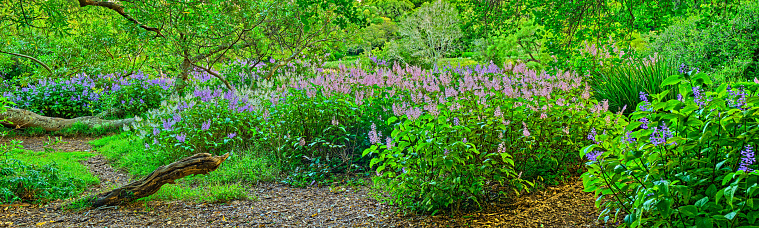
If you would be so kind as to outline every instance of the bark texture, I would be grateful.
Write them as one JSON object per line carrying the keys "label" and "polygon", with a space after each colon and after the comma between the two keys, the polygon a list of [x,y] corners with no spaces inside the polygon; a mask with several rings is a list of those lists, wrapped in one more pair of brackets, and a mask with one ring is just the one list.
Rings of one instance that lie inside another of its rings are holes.
{"label": "bark texture", "polygon": [[6,119],[0,123],[5,126],[17,128],[40,127],[48,131],[56,131],[71,127],[74,123],[79,122],[93,128],[100,126],[106,128],[116,128],[125,125],[130,125],[135,122],[134,118],[115,120],[105,120],[95,116],[80,117],[72,119],[66,119],[54,117],[46,117],[27,110],[8,107],[5,113],[0,113],[0,120]]}
{"label": "bark texture", "polygon": [[208,153],[200,153],[180,160],[165,166],[161,166],[146,177],[142,179],[121,187],[98,195],[91,200],[93,208],[108,205],[117,205],[125,203],[154,194],[165,184],[174,184],[176,179],[180,179],[186,176],[196,174],[207,174],[217,169],[224,160],[229,157],[229,154],[218,156],[214,156]]}

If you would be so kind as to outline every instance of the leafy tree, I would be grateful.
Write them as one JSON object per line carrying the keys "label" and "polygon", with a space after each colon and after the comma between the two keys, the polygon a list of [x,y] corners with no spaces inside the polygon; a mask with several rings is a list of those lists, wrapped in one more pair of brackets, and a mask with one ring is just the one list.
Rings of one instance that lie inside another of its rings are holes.
{"label": "leafy tree", "polygon": [[398,26],[388,18],[382,17],[382,23],[376,24],[372,24],[364,28],[362,33],[363,40],[373,47],[380,47],[393,38],[398,29]]}
{"label": "leafy tree", "polygon": [[368,2],[368,4],[377,8],[382,16],[392,19],[394,21],[399,21],[408,12],[413,10],[415,6],[410,0],[373,0]]}
{"label": "leafy tree", "polygon": [[524,20],[515,31],[496,36],[492,36],[488,46],[479,55],[480,60],[485,61],[492,61],[497,64],[501,64],[507,60],[520,60],[528,63],[527,66],[536,66],[554,59],[547,52],[544,44],[547,40],[542,38],[541,33],[544,32],[542,26],[535,24],[533,20]]}
{"label": "leafy tree", "polygon": [[460,21],[457,10],[448,1],[438,0],[437,2],[424,4],[415,12],[407,17],[400,25],[399,32],[403,39],[402,41],[405,45],[406,50],[410,52],[411,56],[422,58],[424,62],[431,62],[435,61],[454,50],[457,47],[459,39],[462,35],[459,25]]}
{"label": "leafy tree", "polygon": [[[326,1],[306,0],[297,0],[288,5],[275,1],[220,0],[198,1],[108,1],[78,0],[78,8],[69,1],[57,0],[46,1],[22,0],[21,4],[3,3],[12,6],[5,9],[6,13],[0,14],[4,19],[8,19],[5,25],[21,28],[10,36],[15,36],[31,28],[40,31],[62,35],[78,34],[89,35],[80,32],[75,25],[69,22],[81,13],[87,16],[91,11],[82,10],[91,6],[112,14],[119,14],[122,24],[129,24],[132,29],[127,31],[152,37],[135,43],[145,43],[151,46],[145,50],[150,53],[138,59],[157,59],[160,63],[156,66],[159,72],[167,71],[176,73],[178,88],[182,88],[189,72],[194,69],[203,70],[219,78],[232,90],[228,82],[213,68],[219,64],[230,59],[245,59],[252,66],[274,57],[281,60],[270,64],[272,73],[289,62],[308,53],[316,53],[327,42],[337,40],[338,31],[358,21],[353,2],[346,0],[330,0]],[[26,8],[35,9],[29,12]],[[113,45],[122,45],[114,42]]]}

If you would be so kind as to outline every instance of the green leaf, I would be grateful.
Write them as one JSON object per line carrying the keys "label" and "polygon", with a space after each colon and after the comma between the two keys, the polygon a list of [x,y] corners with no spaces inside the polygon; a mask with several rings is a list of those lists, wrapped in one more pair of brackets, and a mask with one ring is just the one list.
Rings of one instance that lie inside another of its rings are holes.
{"label": "green leaf", "polygon": [[713,228],[713,220],[710,218],[705,218],[700,217],[696,218],[696,227],[699,228]]}
{"label": "green leaf", "polygon": [[703,209],[703,206],[709,201],[709,197],[703,197],[703,198],[697,201],[694,205],[699,208]]}
{"label": "green leaf", "polygon": [[699,211],[697,207],[693,205],[686,205],[688,206],[683,206],[679,208],[680,213],[689,217],[696,217]]}
{"label": "green leaf", "polygon": [[683,80],[683,76],[681,75],[672,75],[664,80],[661,84],[661,87],[665,87],[667,86],[676,84]]}
{"label": "green leaf", "polygon": [[723,216],[729,220],[733,220],[733,219],[736,215],[737,214],[738,210],[731,212],[725,215],[726,216]]}

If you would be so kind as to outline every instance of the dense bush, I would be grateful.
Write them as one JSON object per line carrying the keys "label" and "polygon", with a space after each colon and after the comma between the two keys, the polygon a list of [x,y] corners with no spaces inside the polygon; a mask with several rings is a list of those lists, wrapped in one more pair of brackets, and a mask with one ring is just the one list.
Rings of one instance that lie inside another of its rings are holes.
{"label": "dense bush", "polygon": [[[579,171],[582,160],[572,148],[581,148],[588,139],[580,132],[590,132],[590,126],[611,125],[618,119],[607,111],[607,104],[590,99],[590,88],[584,83],[582,78],[568,72],[549,74],[528,70],[523,63],[503,69],[495,66],[478,66],[474,69],[443,69],[436,73],[415,68],[403,69],[394,67],[384,80],[371,80],[387,88],[391,104],[382,108],[393,112],[392,118],[375,121],[368,136],[373,145],[362,154],[376,156],[371,162],[372,167],[377,167],[375,181],[379,187],[390,192],[389,202],[409,209],[434,212],[447,209],[454,210],[479,205],[492,193],[520,192],[530,188],[527,180],[544,184],[554,184]],[[392,128],[390,134],[382,130],[386,125]]]}
{"label": "dense bush", "polygon": [[2,159],[0,163],[0,203],[11,203],[19,201],[24,202],[42,202],[57,199],[63,199],[75,196],[80,193],[85,187],[85,182],[79,179],[72,178],[63,173],[53,164],[41,166],[24,164],[23,162],[13,159]]}
{"label": "dense bush", "polygon": [[543,28],[532,20],[521,22],[519,28],[499,36],[494,36],[480,42],[488,42],[481,45],[476,56],[477,59],[482,62],[492,62],[499,65],[509,61],[522,61],[527,63],[530,68],[538,68],[554,60],[544,46],[544,42],[547,42],[545,38],[540,38],[545,36]]}
{"label": "dense bush", "polygon": [[3,95],[10,98],[19,108],[26,109],[39,114],[53,117],[70,118],[92,115],[101,111],[97,104],[101,95],[91,90],[94,85],[89,81],[75,80],[42,80],[36,84],[21,88],[16,92],[5,91]]}
{"label": "dense bush", "polygon": [[671,26],[661,33],[651,45],[652,52],[656,52],[674,62],[693,68],[698,68],[707,72],[717,72],[716,77],[726,77],[731,81],[738,79],[744,80],[759,76],[759,16],[759,3],[751,0],[735,11],[730,11],[720,15],[702,15],[684,19],[680,22]]}
{"label": "dense bush", "polygon": [[171,91],[170,85],[165,78],[150,79],[146,75],[141,74],[143,72],[139,72],[131,77],[132,80],[117,84],[112,85],[111,90],[113,92],[108,93],[102,101],[102,110],[110,110],[111,115],[110,118],[127,118],[142,114],[148,111],[159,107],[162,100],[170,95]]}
{"label": "dense bush", "polygon": [[[621,227],[744,227],[755,226],[759,217],[759,205],[754,202],[759,196],[759,167],[755,160],[755,149],[759,144],[758,114],[759,110],[759,79],[752,84],[734,85],[722,84],[716,87],[705,73],[673,75],[662,82],[662,87],[674,86],[675,89],[649,95],[641,92],[640,97],[642,101],[631,115],[632,122],[621,130],[611,130],[591,135],[595,143],[582,149],[579,154],[588,157],[587,172],[582,175],[586,191],[595,191],[598,196],[596,203],[602,210],[601,218],[607,219],[614,218],[622,220]],[[666,99],[668,93],[678,94],[676,99]]]}
{"label": "dense bush", "polygon": [[140,73],[123,78],[116,74],[100,75],[93,77],[81,74],[69,79],[41,80],[36,83],[20,87],[11,87],[2,92],[4,97],[15,103],[15,107],[29,110],[38,114],[52,117],[71,118],[95,115],[107,110],[112,111],[117,108],[120,113],[114,113],[113,117],[124,117],[137,115],[157,106],[163,96],[169,93],[171,81],[163,79],[150,79]]}

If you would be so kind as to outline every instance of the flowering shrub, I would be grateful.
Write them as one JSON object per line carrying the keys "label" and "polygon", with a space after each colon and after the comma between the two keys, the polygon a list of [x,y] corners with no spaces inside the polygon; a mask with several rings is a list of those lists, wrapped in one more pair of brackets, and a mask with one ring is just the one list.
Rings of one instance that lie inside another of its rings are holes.
{"label": "flowering shrub", "polygon": [[[595,143],[582,149],[580,154],[589,158],[587,165],[588,171],[582,175],[586,191],[595,191],[598,198],[596,205],[603,209],[600,216],[606,220],[624,216],[622,227],[745,227],[756,224],[759,217],[759,204],[754,203],[759,194],[759,173],[754,154],[759,141],[758,117],[759,113],[758,85],[740,86],[722,84],[715,88],[706,73],[673,75],[662,83],[661,87],[674,86],[675,90],[649,95],[644,93],[640,94],[641,101],[631,117],[632,121],[622,129],[594,135]],[[676,99],[665,99],[670,92],[678,94]]]}
{"label": "flowering shrub", "polygon": [[159,158],[167,164],[176,159],[198,153],[206,152],[218,155],[225,153],[242,142],[252,143],[251,141],[259,137],[258,132],[264,122],[259,111],[261,103],[257,99],[269,94],[244,90],[230,91],[206,74],[199,74],[195,72],[189,86],[184,88],[189,91],[185,96],[173,94],[160,103],[160,107],[147,112],[144,119],[138,119],[138,122],[129,128],[144,142],[145,151]]}
{"label": "flowering shrub", "polygon": [[73,79],[63,80],[41,80],[36,84],[21,88],[14,93],[9,91],[4,92],[3,96],[16,103],[18,108],[26,109],[41,115],[45,115],[53,117],[70,118],[91,115],[102,110],[96,105],[99,100],[101,95],[91,90],[94,86],[92,80],[86,77],[78,77]]}
{"label": "flowering shrub", "polygon": [[140,72],[132,76],[130,80],[122,80],[118,83],[113,84],[110,88],[110,93],[103,99],[102,106],[104,110],[112,110],[112,117],[117,118],[124,118],[133,117],[136,115],[140,115],[152,109],[159,107],[162,100],[170,94],[172,89],[168,79],[164,78],[148,79],[148,77]]}
{"label": "flowering shrub", "polygon": [[[15,107],[32,111],[38,114],[52,117],[71,118],[94,115],[111,108],[118,108],[130,115],[138,114],[146,110],[160,100],[160,94],[165,94],[170,88],[171,81],[160,79],[149,80],[146,76],[139,73],[127,78],[121,78],[117,75],[111,74],[92,77],[82,74],[69,79],[39,80],[37,84],[31,84],[25,87],[17,88],[10,88],[11,90],[3,92],[3,96],[15,103]],[[148,104],[139,103],[139,99],[148,100]],[[138,88],[129,87],[134,84],[143,86]],[[120,91],[126,86],[126,91]]]}
{"label": "flowering shrub", "polygon": [[607,103],[591,100],[588,86],[577,76],[568,72],[561,72],[551,75],[530,70],[521,64],[500,69],[494,65],[469,69],[454,68],[437,72],[412,68],[402,69],[394,66],[393,72],[383,73],[388,79],[377,81],[381,85],[392,87],[395,99],[389,109],[395,115],[383,122],[392,127],[391,135],[373,129],[368,135],[373,146],[363,152],[364,155],[376,155],[370,164],[377,167],[375,181],[392,195],[388,201],[410,209],[428,211],[451,210],[480,204],[491,192],[521,192],[532,184],[525,180],[542,181],[551,184],[561,181],[561,177],[578,171],[582,160],[574,151],[589,141],[581,132],[590,132],[590,126],[612,127],[617,118],[607,111]]}

